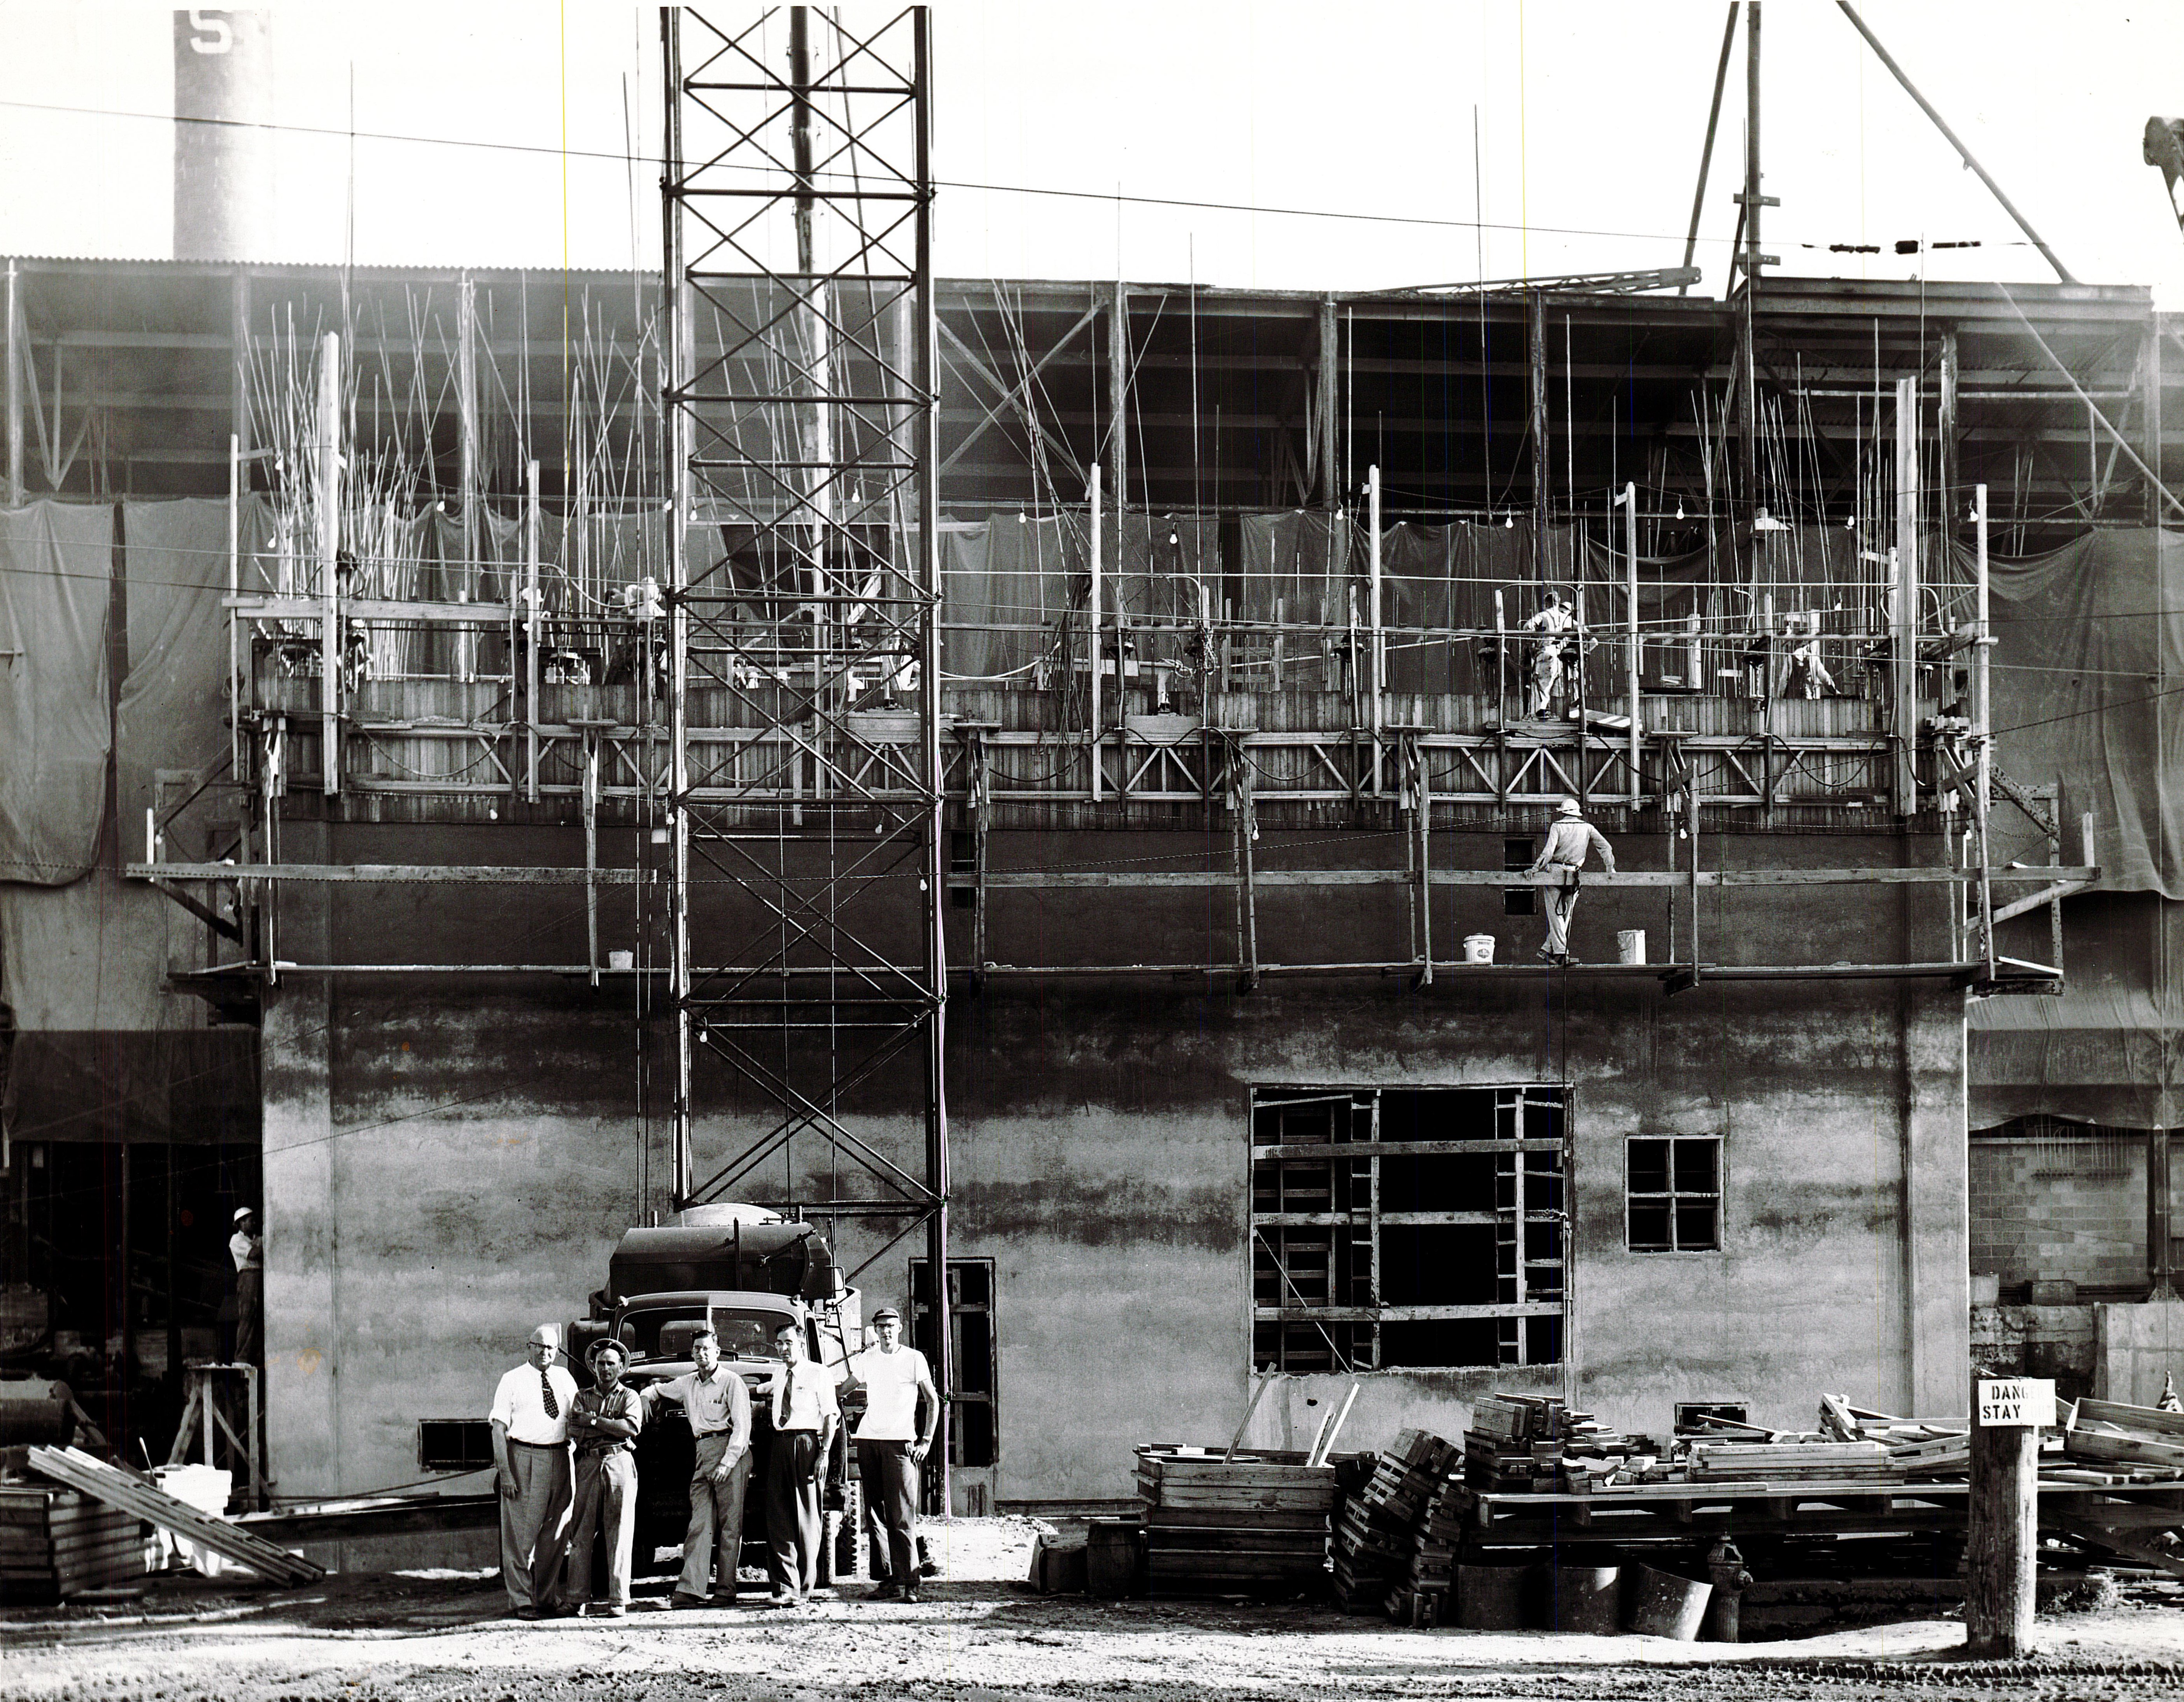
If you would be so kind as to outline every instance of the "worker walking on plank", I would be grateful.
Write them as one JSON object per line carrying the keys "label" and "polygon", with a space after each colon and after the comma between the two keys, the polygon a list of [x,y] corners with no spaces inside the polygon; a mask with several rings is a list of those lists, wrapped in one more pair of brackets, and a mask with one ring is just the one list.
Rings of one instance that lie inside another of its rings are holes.
{"label": "worker walking on plank", "polygon": [[794,1323],[783,1323],[775,1332],[776,1350],[782,1363],[768,1391],[773,1435],[766,1485],[767,1548],[773,1606],[800,1605],[816,1586],[823,1532],[820,1482],[840,1420],[839,1403],[833,1376],[805,1359],[802,1328]]}
{"label": "worker walking on plank", "polygon": [[499,1494],[502,1571],[515,1616],[529,1621],[552,1616],[560,1611],[571,1493],[568,1420],[578,1392],[574,1378],[557,1363],[558,1336],[554,1325],[542,1324],[530,1335],[526,1364],[507,1371],[499,1381],[489,1415]]}
{"label": "worker walking on plank", "polygon": [[1560,873],[1563,884],[1546,890],[1546,938],[1538,955],[1557,965],[1569,963],[1568,929],[1578,897],[1580,874],[1590,850],[1597,849],[1606,873],[1615,873],[1615,858],[1606,837],[1584,819],[1577,800],[1564,798],[1541,852],[1527,870],[1527,873]]}
{"label": "worker walking on plank", "polygon": [[568,1423],[576,1453],[573,1526],[567,1573],[569,1599],[580,1605],[593,1601],[592,1549],[596,1534],[604,1530],[608,1596],[596,1608],[607,1617],[624,1618],[629,1610],[637,1482],[633,1442],[646,1417],[643,1399],[621,1384],[627,1352],[617,1341],[600,1342],[591,1353],[595,1386],[576,1395]]}
{"label": "worker walking on plank", "polygon": [[710,1326],[697,1332],[689,1347],[694,1370],[644,1391],[648,1410],[662,1399],[680,1401],[695,1443],[682,1571],[669,1602],[673,1608],[695,1608],[707,1604],[709,1574],[713,1603],[732,1606],[737,1599],[745,1495],[750,1474],[751,1403],[741,1376],[720,1370],[718,1338]]}
{"label": "worker walking on plank", "polygon": [[[854,1434],[864,1496],[887,1537],[887,1570],[875,1594],[918,1599],[918,1565],[915,1537],[920,1466],[932,1444],[939,1414],[939,1399],[923,1353],[900,1344],[901,1317],[897,1309],[884,1306],[873,1314],[871,1325],[878,1343],[850,1359],[847,1386],[863,1388],[867,1405]],[[874,1574],[879,1577],[879,1559],[874,1555]]]}
{"label": "worker walking on plank", "polygon": [[1545,594],[1540,610],[1523,622],[1523,630],[1538,635],[1531,665],[1531,710],[1535,717],[1548,717],[1556,697],[1562,692],[1564,677],[1563,656],[1568,634],[1575,625],[1575,617],[1565,599],[1552,592]]}

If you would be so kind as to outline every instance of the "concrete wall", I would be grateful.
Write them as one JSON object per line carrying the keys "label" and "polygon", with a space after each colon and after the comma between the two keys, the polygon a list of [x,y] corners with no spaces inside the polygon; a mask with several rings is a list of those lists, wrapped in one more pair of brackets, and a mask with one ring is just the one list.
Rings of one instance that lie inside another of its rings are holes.
{"label": "concrete wall", "polygon": [[[997,1261],[1001,1498],[1126,1496],[1134,1443],[1225,1439],[1243,1409],[1249,1371],[1248,1091],[1251,1084],[1570,1084],[1574,1316],[1568,1369],[1383,1373],[1369,1378],[1342,1445],[1373,1447],[1404,1422],[1459,1431],[1472,1398],[1496,1386],[1561,1389],[1613,1423],[1663,1431],[1679,1398],[1743,1399],[1763,1421],[1806,1422],[1823,1388],[1890,1411],[1959,1410],[1968,1348],[1962,1013],[1959,996],[1935,983],[1719,985],[1669,1001],[1652,981],[1451,982],[1418,994],[1379,978],[1213,996],[1158,986],[996,986],[950,1002],[949,1030],[956,1252]],[[616,1235],[640,1208],[640,1067],[665,1111],[661,1036],[632,1020],[629,988],[348,977],[286,981],[266,1021],[266,1173],[270,1443],[283,1495],[354,1493],[415,1479],[415,1421],[479,1414],[531,1324],[580,1314]],[[1623,1250],[1622,1141],[1629,1133],[1718,1133],[1724,1139],[1724,1244],[1720,1253],[1639,1256]],[[844,1109],[856,1131],[913,1169],[919,1148],[916,1070],[905,1069]],[[702,1097],[699,1174],[750,1138],[755,1109],[717,1080]],[[1265,1444],[1310,1435],[1326,1389],[1292,1378],[1261,1408],[1253,1437]],[[900,1298],[910,1247],[898,1245],[861,1279],[875,1297]],[[665,1191],[664,1124],[649,1129],[654,1200]],[[849,1231],[845,1264],[866,1258],[877,1237]],[[309,932],[286,912],[283,956]],[[801,1166],[823,1177],[827,1157],[815,1146]]]}

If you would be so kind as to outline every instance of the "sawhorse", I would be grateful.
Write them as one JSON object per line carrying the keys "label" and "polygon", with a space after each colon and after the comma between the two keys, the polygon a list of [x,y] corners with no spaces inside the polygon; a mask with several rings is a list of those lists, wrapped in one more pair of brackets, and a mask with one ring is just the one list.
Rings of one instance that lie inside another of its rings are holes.
{"label": "sawhorse", "polygon": [[[237,1487],[246,1506],[263,1509],[270,1504],[264,1465],[259,1396],[260,1370],[255,1364],[186,1360],[186,1403],[167,1462],[169,1465],[187,1464],[193,1432],[201,1432],[203,1463],[216,1466],[216,1433],[226,1435],[233,1457],[239,1456],[242,1465]],[[237,1431],[220,1400],[220,1391],[239,1376],[245,1400],[247,1442]]]}

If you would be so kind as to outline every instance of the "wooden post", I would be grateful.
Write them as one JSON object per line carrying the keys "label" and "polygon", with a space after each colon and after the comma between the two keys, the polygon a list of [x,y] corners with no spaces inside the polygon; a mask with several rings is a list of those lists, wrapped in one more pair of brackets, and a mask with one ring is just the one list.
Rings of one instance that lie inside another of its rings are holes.
{"label": "wooden post", "polygon": [[1530,293],[1529,329],[1529,401],[1535,578],[1543,589],[1552,579],[1550,561],[1550,500],[1549,413],[1546,351],[1546,323],[1544,293],[1535,290]]}
{"label": "wooden post", "polygon": [[1642,803],[1641,689],[1641,627],[1638,606],[1638,545],[1635,483],[1627,483],[1624,493],[1627,555],[1626,697],[1629,719],[1628,759],[1630,774],[1630,807],[1635,811]]}
{"label": "wooden post", "polygon": [[1941,489],[1937,505],[1937,519],[1944,538],[1954,539],[1958,468],[1958,432],[1959,358],[1958,338],[1953,328],[1942,334],[1940,356],[1940,392],[1937,417],[1937,442]]}
{"label": "wooden post", "polygon": [[1087,624],[1090,660],[1089,761],[1090,799],[1096,803],[1102,799],[1103,783],[1100,742],[1102,733],[1102,549],[1103,544],[1102,468],[1095,459],[1089,469],[1088,507],[1089,522]]}
{"label": "wooden post", "polygon": [[474,282],[466,272],[460,278],[458,302],[458,499],[463,556],[463,587],[475,588],[481,545],[477,494],[477,377],[476,352],[476,303]]}
{"label": "wooden post", "polygon": [[1986,484],[1980,483],[1974,489],[1976,564],[1976,643],[1973,665],[1975,747],[1975,783],[1973,803],[1980,868],[1977,895],[1980,941],[1987,978],[1991,982],[1997,974],[1989,863],[1988,820],[1992,793],[1992,745],[1990,676],[1992,641],[1990,616],[1990,582]]}
{"label": "wooden post", "polygon": [[538,654],[540,634],[539,606],[539,578],[541,528],[538,461],[532,458],[526,465],[526,557],[523,622],[526,639],[524,717],[526,739],[526,797],[533,804],[538,800],[538,695],[540,676]]}
{"label": "wooden post", "polygon": [[1385,652],[1383,623],[1383,576],[1380,469],[1376,463],[1368,469],[1368,528],[1369,536],[1368,618],[1370,655],[1370,720],[1373,741],[1371,781],[1373,792],[1378,796],[1382,789],[1382,737],[1384,725]]}
{"label": "wooden post", "polygon": [[1319,305],[1316,383],[1318,420],[1318,490],[1323,507],[1330,514],[1339,511],[1345,500],[1339,463],[1339,328],[1334,297],[1324,294]]}
{"label": "wooden post", "polygon": [[18,326],[20,317],[20,276],[16,262],[11,259],[7,268],[5,310],[6,505],[12,508],[20,506],[24,499],[24,438],[20,363],[27,351],[23,348]]}
{"label": "wooden post", "polygon": [[2148,1129],[2146,1152],[2147,1176],[2147,1263],[2150,1289],[2148,1301],[2173,1301],[2177,1297],[2171,1281],[2169,1258],[2171,1223],[2170,1203],[2170,1131],[2165,1128]]}
{"label": "wooden post", "polygon": [[1982,1425],[1977,1400],[1974,1401],[1970,1436],[1968,1544],[1966,1553],[1965,1650],[1970,1656],[2014,1659],[2031,1652],[2033,1643],[2037,1515],[2036,1464],[2040,1431],[2035,1426]]}
{"label": "wooden post", "polygon": [[1896,591],[1892,639],[1893,661],[1892,744],[1894,753],[1894,812],[1901,818],[1916,813],[1918,800],[1914,761],[1917,728],[1917,689],[1920,592],[1919,517],[1919,406],[1917,378],[1910,377],[1897,380],[1896,399]]}
{"label": "wooden post", "polygon": [[2148,527],[2159,526],[2162,511],[2161,475],[2162,470],[2162,334],[2157,316],[2150,315],[2145,356],[2145,403],[2143,423],[2146,446],[2143,459],[2151,474],[2145,484],[2146,523]]}
{"label": "wooden post", "polygon": [[338,792],[340,768],[340,683],[342,672],[342,625],[337,567],[341,527],[342,457],[340,449],[341,349],[339,335],[328,332],[321,340],[317,405],[317,555],[320,590],[322,788],[327,796]]}

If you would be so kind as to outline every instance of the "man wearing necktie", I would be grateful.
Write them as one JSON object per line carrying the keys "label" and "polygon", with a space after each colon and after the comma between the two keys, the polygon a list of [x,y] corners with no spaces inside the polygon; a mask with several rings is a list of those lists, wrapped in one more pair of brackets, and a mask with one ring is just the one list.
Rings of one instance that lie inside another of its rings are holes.
{"label": "man wearing necktie", "polygon": [[773,1433],[766,1482],[767,1550],[773,1606],[799,1605],[816,1585],[823,1530],[820,1481],[839,1420],[839,1406],[833,1378],[825,1369],[806,1359],[801,1328],[785,1322],[775,1332],[776,1350],[782,1364],[768,1390]]}
{"label": "man wearing necktie", "polygon": [[558,1334],[553,1325],[541,1324],[529,1336],[527,1362],[501,1376],[488,1415],[499,1491],[502,1571],[515,1616],[530,1621],[561,1612],[561,1591],[572,1494],[567,1419],[578,1390],[571,1375],[557,1363]]}

